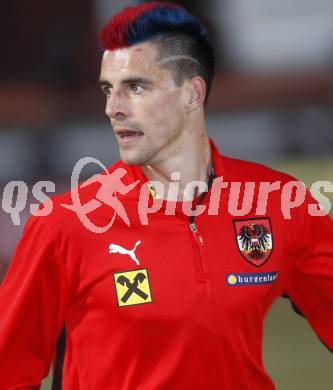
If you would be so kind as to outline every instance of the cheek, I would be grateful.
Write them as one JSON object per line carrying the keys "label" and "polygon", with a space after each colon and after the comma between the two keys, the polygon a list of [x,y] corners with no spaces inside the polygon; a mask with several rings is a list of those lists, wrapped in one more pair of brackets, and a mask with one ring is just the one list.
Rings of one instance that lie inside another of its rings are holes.
{"label": "cheek", "polygon": [[149,99],[149,103],[145,107],[145,113],[146,123],[150,122],[152,126],[156,127],[157,126],[172,128],[177,127],[182,120],[183,116],[183,113],[181,104],[179,94],[173,93],[165,94],[159,96],[155,96]]}

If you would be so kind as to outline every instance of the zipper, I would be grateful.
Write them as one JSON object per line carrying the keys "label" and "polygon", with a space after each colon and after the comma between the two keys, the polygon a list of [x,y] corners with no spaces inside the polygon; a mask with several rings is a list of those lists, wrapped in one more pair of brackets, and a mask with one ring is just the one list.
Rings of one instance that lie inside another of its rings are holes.
{"label": "zipper", "polygon": [[203,239],[198,231],[196,224],[194,222],[190,222],[189,226],[190,226],[192,242],[193,249],[196,266],[198,272],[201,273],[203,272],[203,268],[202,259],[200,252],[200,247],[203,243]]}
{"label": "zipper", "polygon": [[195,223],[193,222],[191,223],[190,224],[190,228],[192,232],[193,234],[194,232],[194,236],[198,242],[198,243],[202,244],[203,242],[203,240],[197,229],[197,227]]}
{"label": "zipper", "polygon": [[215,178],[215,173],[213,167],[211,167],[208,182],[208,187],[207,192],[202,193],[196,205],[196,207],[192,214],[189,218],[189,226],[191,234],[192,244],[194,255],[197,270],[201,275],[203,272],[203,264],[200,249],[203,243],[203,239],[197,228],[195,221],[197,206],[201,204],[204,199],[207,195],[212,186],[213,182]]}

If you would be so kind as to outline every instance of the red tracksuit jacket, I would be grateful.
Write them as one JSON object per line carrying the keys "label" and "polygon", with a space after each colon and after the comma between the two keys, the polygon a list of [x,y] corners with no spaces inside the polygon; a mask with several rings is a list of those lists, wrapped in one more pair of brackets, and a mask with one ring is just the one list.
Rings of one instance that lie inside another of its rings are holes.
{"label": "red tracksuit jacket", "polygon": [[[0,389],[36,389],[48,371],[59,333],[65,323],[67,336],[62,389],[69,390],[247,390],[272,390],[274,386],[264,369],[262,361],[262,333],[264,317],[274,300],[285,293],[303,313],[319,337],[328,347],[333,348],[333,224],[329,217],[310,217],[307,211],[308,203],[315,203],[308,195],[306,202],[292,211],[291,219],[285,219],[281,211],[281,191],[270,193],[266,214],[257,216],[254,207],[244,216],[232,216],[228,210],[228,189],[222,189],[217,215],[209,215],[206,210],[192,220],[181,211],[181,203],[176,203],[176,215],[166,215],[165,201],[160,210],[148,216],[148,225],[143,225],[137,212],[141,184],[146,181],[139,168],[118,162],[108,172],[124,167],[127,173],[122,180],[127,186],[139,179],[139,184],[128,193],[117,197],[125,209],[130,222],[129,228],[118,215],[109,231],[101,234],[92,233],[80,221],[74,212],[61,206],[72,202],[69,194],[54,197],[54,211],[48,217],[32,217],[26,225],[23,236],[0,290]],[[212,159],[216,177],[223,177],[225,182],[287,182],[293,178],[260,165],[223,157],[212,144]],[[106,226],[114,215],[110,205],[104,204],[87,215],[92,224]],[[95,198],[99,186],[98,182],[79,189],[82,205]],[[201,202],[206,207],[215,192],[211,189]]]}

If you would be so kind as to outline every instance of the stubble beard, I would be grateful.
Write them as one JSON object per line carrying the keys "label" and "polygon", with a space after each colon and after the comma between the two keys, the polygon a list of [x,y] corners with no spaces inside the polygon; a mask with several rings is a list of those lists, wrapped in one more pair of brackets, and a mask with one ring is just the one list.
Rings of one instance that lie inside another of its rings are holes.
{"label": "stubble beard", "polygon": [[153,159],[156,152],[153,148],[146,145],[142,147],[138,146],[134,146],[132,150],[131,149],[127,149],[127,150],[120,147],[119,149],[120,157],[123,162],[128,165],[147,165]]}
{"label": "stubble beard", "polygon": [[181,133],[177,131],[169,133],[168,139],[164,139],[162,143],[154,144],[147,135],[143,135],[143,139],[138,142],[138,143],[128,147],[121,147],[119,144],[119,149],[120,157],[123,162],[128,165],[137,165],[141,166],[159,164],[161,159],[165,159],[170,153],[170,147],[178,140],[181,135]]}

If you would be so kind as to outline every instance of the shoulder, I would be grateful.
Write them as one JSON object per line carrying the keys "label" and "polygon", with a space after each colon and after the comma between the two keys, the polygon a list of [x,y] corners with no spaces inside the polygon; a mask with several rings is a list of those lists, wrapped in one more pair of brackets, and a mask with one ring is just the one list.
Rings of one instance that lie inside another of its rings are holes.
{"label": "shoulder", "polygon": [[273,182],[278,181],[282,183],[286,183],[292,181],[298,181],[294,177],[288,174],[271,168],[263,164],[257,163],[220,155],[220,160],[223,167],[224,174],[225,176],[225,180],[230,181],[253,182]]}

